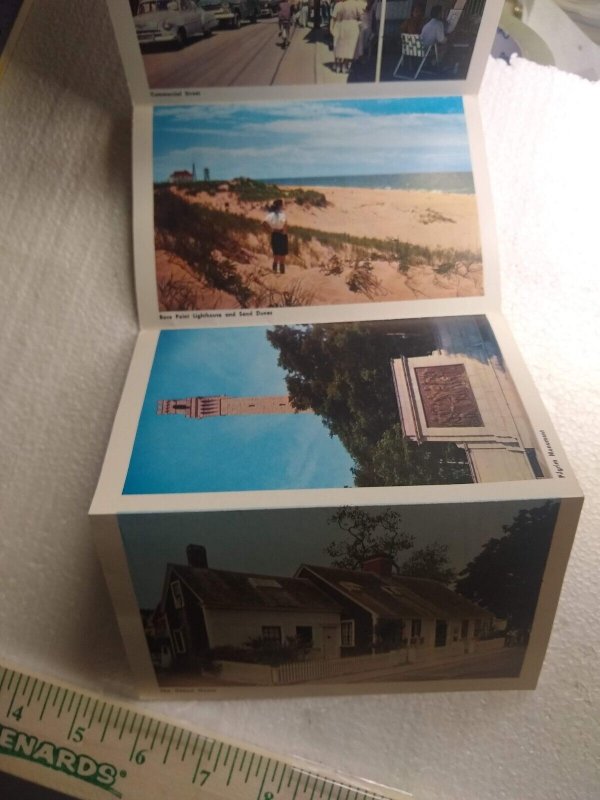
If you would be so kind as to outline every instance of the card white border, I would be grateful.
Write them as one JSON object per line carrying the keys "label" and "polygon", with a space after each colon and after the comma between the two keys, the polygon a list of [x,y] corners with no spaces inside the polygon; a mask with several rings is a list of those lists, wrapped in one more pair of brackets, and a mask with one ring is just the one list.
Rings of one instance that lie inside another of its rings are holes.
{"label": "card white border", "polygon": [[[462,97],[475,191],[483,269],[484,295],[472,297],[377,302],[270,309],[253,309],[250,316],[231,318],[194,318],[194,312],[160,314],[158,307],[153,200],[154,196],[153,153],[153,107],[143,106],[134,109],[133,128],[133,177],[134,263],[138,311],[141,328],[228,327],[238,325],[291,324],[306,321],[307,314],[314,321],[320,321],[394,318],[400,314],[404,317],[422,315],[423,306],[428,309],[428,317],[457,312],[458,307],[466,313],[483,313],[500,308],[500,289],[498,255],[492,199],[487,170],[484,141],[477,98]],[[201,312],[211,309],[197,309]]]}
{"label": "card white border", "polygon": [[[241,686],[237,687],[171,687],[161,688],[158,683],[143,630],[138,603],[133,586],[117,518],[113,515],[99,516],[92,519],[92,531],[117,616],[117,620],[134,679],[137,695],[148,698],[178,696],[196,699],[274,698],[309,696],[408,693],[421,692],[535,689],[545,656],[582,504],[581,498],[553,498],[561,502],[538,600],[531,633],[519,677],[406,681],[371,683],[367,681],[344,684],[312,684],[272,687]],[[537,498],[523,497],[524,502]]]}
{"label": "card white border", "polygon": [[[497,339],[505,364],[520,397],[540,451],[553,477],[519,481],[435,486],[419,486],[325,489],[302,489],[231,492],[181,493],[130,495],[122,494],[160,331],[142,331],[138,337],[90,514],[102,514],[134,512],[231,510],[269,508],[320,507],[331,505],[361,505],[435,503],[457,500],[472,501],[577,497],[581,493],[550,420],[503,318],[497,313],[487,313],[487,318]],[[544,434],[548,442],[560,470],[551,463]],[[433,316],[464,316],[462,309],[460,314],[438,314]],[[424,312],[411,318],[432,316]],[[319,321],[305,318],[304,322]]]}

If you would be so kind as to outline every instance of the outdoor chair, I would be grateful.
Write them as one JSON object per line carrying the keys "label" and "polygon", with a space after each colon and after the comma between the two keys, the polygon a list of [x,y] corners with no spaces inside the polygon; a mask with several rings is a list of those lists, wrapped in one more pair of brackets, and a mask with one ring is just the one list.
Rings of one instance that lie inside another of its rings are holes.
{"label": "outdoor chair", "polygon": [[[401,33],[401,56],[393,72],[393,77],[405,80],[416,80],[421,72],[432,50],[437,63],[437,48],[435,44],[428,47],[424,46],[418,34],[411,34]],[[408,56],[414,64],[418,58],[418,63],[414,74],[398,74]]]}

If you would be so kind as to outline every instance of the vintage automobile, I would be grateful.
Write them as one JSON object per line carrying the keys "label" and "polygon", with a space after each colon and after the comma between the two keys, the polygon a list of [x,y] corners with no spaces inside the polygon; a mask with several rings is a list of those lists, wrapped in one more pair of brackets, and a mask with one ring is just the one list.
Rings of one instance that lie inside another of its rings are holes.
{"label": "vintage automobile", "polygon": [[157,43],[169,43],[181,48],[192,38],[209,35],[218,24],[218,20],[208,10],[198,5],[192,0],[143,0],[139,4],[134,20],[138,42],[142,45]]}
{"label": "vintage automobile", "polygon": [[260,0],[260,17],[271,17],[278,14],[279,10],[280,0]]}
{"label": "vintage automobile", "polygon": [[198,6],[212,14],[218,21],[222,27],[237,28],[241,27],[242,22],[248,22],[255,23],[260,15],[260,4],[259,0],[197,0]]}

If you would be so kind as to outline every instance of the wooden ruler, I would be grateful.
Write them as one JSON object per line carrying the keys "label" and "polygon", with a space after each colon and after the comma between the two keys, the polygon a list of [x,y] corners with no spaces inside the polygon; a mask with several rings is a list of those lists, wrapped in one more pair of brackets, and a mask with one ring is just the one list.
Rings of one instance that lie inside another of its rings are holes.
{"label": "wooden ruler", "polygon": [[111,796],[128,800],[322,800],[398,800],[410,795],[357,779],[349,779],[324,772],[319,767],[277,756],[193,731],[189,728],[146,714],[117,701],[0,665],[0,770],[83,800],[100,800]]}

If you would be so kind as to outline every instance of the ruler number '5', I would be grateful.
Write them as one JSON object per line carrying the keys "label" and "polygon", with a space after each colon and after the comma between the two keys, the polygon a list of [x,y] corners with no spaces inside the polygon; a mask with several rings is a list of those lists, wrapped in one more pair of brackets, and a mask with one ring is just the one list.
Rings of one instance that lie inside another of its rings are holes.
{"label": "ruler number '5'", "polygon": [[85,728],[82,726],[80,726],[71,734],[70,739],[75,742],[79,743],[83,740],[84,736]]}

